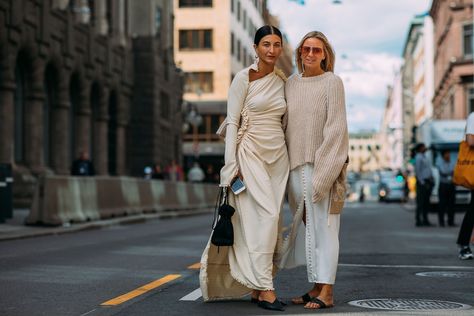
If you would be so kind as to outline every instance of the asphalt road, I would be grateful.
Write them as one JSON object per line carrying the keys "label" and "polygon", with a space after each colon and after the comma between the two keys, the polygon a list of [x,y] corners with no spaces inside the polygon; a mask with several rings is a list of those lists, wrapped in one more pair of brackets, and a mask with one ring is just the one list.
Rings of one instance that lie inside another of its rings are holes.
{"label": "asphalt road", "polygon": [[[0,315],[128,315],[257,315],[276,314],[258,308],[246,299],[232,302],[203,303],[198,290],[198,271],[194,265],[199,262],[201,252],[209,236],[212,213],[190,217],[172,218],[61,235],[0,242]],[[335,307],[325,311],[336,314],[373,315],[392,312],[349,305],[350,301],[380,298],[406,300],[418,299],[447,301],[474,306],[474,261],[460,261],[457,257],[456,237],[458,228],[424,227],[415,229],[413,212],[397,204],[347,204],[343,213],[341,227],[341,252],[335,291]],[[307,282],[305,267],[279,272],[275,282],[279,296],[284,299],[305,293],[310,286]],[[442,310],[419,313],[434,315],[474,315],[474,308],[457,312]],[[315,314],[323,311],[306,311],[300,306],[289,306],[283,314]],[[415,302],[418,308],[432,308],[432,302]],[[437,276],[420,276],[416,274],[427,272],[445,272]],[[462,221],[459,213],[456,221]]]}

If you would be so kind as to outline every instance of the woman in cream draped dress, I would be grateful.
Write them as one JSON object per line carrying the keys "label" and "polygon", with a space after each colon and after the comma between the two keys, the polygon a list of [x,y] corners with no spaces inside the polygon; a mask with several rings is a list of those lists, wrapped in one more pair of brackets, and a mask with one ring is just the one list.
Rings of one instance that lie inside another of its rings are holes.
{"label": "woman in cream draped dress", "polygon": [[204,301],[213,300],[239,298],[253,292],[251,300],[264,309],[283,310],[281,302],[276,298],[273,284],[274,260],[281,245],[279,238],[280,226],[280,217],[289,171],[289,162],[282,125],[282,117],[287,109],[284,94],[284,75],[273,67],[281,52],[282,36],[278,29],[268,25],[259,29],[255,35],[254,46],[258,57],[256,63],[236,74],[229,89],[226,125],[226,133],[225,164],[221,171],[221,179],[220,186],[227,187],[236,176],[241,176],[246,186],[246,190],[236,196],[229,190],[229,203],[237,209],[232,219],[234,230],[234,246],[217,248],[208,241],[201,260],[200,283]]}

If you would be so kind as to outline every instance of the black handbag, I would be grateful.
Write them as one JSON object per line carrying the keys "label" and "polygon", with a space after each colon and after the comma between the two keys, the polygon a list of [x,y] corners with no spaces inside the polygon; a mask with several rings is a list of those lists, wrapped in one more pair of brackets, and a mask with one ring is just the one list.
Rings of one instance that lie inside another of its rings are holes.
{"label": "black handbag", "polygon": [[234,236],[233,227],[232,223],[231,218],[235,211],[233,207],[229,205],[228,201],[227,188],[220,188],[216,204],[213,223],[213,230],[211,239],[211,243],[216,246],[232,246],[234,242]]}

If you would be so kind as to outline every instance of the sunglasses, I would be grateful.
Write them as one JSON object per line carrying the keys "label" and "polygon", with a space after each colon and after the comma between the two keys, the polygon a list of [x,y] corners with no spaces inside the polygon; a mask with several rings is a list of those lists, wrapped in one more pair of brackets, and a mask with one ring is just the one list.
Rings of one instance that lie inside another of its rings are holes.
{"label": "sunglasses", "polygon": [[315,55],[318,54],[322,54],[323,50],[322,48],[318,47],[302,46],[301,49],[301,53],[307,55],[311,52]]}

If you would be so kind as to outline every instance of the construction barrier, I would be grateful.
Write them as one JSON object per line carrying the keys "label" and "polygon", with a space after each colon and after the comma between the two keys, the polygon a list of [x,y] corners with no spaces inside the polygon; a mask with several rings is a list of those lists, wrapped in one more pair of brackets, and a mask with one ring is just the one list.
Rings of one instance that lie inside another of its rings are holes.
{"label": "construction barrier", "polygon": [[216,184],[210,184],[164,181],[160,180],[148,180],[126,177],[80,177],[58,176],[47,176],[39,179],[35,192],[30,212],[26,220],[26,224],[61,225],[69,223],[75,223],[150,212],[162,212],[170,210],[210,208],[214,205],[218,189]]}

